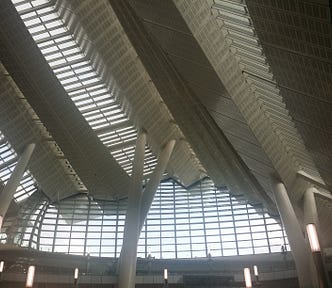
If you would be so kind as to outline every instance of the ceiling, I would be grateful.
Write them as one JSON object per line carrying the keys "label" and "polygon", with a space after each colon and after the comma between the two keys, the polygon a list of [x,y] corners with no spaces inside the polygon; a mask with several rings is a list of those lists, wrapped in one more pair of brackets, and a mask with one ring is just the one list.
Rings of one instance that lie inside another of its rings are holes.
{"label": "ceiling", "polygon": [[[53,200],[59,200],[78,193],[88,193],[97,199],[113,199],[126,196],[129,188],[134,150],[138,131],[144,129],[148,135],[144,174],[148,179],[165,144],[175,138],[177,143],[166,170],[165,177],[173,177],[185,186],[189,186],[207,175],[219,186],[226,185],[234,195],[246,194],[251,203],[263,203],[273,214],[277,213],[271,186],[276,177],[284,182],[294,204],[300,207],[305,189],[314,184],[310,179],[318,179],[325,194],[330,192],[332,183],[332,96],[332,33],[329,1],[275,1],[205,0],[158,0],[98,1],[88,0],[16,1],[4,0],[0,2],[0,27],[1,85],[0,130],[18,155],[29,142],[38,144],[28,167],[38,186]],[[320,198],[317,203],[321,215],[330,215],[329,200]],[[299,180],[298,171],[304,171],[309,178]]]}

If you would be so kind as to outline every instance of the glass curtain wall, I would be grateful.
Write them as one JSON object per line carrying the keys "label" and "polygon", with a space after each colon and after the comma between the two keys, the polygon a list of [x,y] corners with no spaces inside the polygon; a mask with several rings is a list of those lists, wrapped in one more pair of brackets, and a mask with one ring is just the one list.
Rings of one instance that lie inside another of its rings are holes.
{"label": "glass curtain wall", "polygon": [[[161,182],[142,230],[138,245],[138,257],[152,257],[165,259],[225,256],[280,252],[282,244],[288,246],[287,238],[278,218],[272,218],[262,206],[251,206],[243,196],[233,197],[226,189],[216,188],[208,178],[187,190],[173,180]],[[51,204],[37,192],[35,197],[25,203],[19,214],[17,226],[11,233],[16,244],[45,251],[84,255],[103,257],[119,257],[122,245],[126,210],[126,199],[115,201],[100,201],[94,200],[85,195],[79,195],[63,201],[58,204]],[[6,236],[2,239],[4,243]]]}

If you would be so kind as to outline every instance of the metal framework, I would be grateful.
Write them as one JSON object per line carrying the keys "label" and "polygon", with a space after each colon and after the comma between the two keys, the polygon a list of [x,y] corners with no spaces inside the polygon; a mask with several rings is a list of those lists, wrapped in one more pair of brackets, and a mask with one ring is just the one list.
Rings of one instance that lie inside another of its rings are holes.
{"label": "metal framework", "polygon": [[[56,1],[44,0],[25,1],[23,0],[13,0],[16,9],[19,13],[24,23],[46,60],[65,90],[85,119],[96,133],[101,141],[109,150],[112,155],[126,172],[131,176],[132,170],[132,165],[137,135],[136,129],[131,119],[124,99],[120,99],[111,91],[115,90],[114,83],[108,83],[103,76],[103,64],[96,60],[100,56],[91,54],[88,41],[83,39],[83,44],[78,41],[75,37],[75,31],[70,31],[70,27],[66,25],[61,17],[59,6]],[[157,160],[148,146],[146,148],[146,157],[144,161],[144,175],[150,174],[155,166]]]}
{"label": "metal framework", "polygon": [[233,52],[237,57],[243,74],[250,85],[255,92],[255,94],[264,107],[264,109],[273,122],[277,124],[281,134],[287,139],[287,144],[292,150],[295,156],[300,160],[304,170],[315,177],[319,178],[315,166],[310,159],[301,148],[303,144],[301,139],[300,139],[284,102],[283,94],[271,68],[255,30],[246,2],[247,1],[213,0],[213,4],[211,10],[222,30],[226,33],[226,37],[230,42],[230,46]]}
{"label": "metal framework", "polygon": [[[270,217],[262,206],[251,206],[243,196],[233,197],[227,190],[215,188],[211,180],[206,179],[189,189],[185,189],[174,180],[163,181],[159,187],[144,225],[139,239],[137,256],[142,258],[151,257],[167,259],[205,257],[210,253],[212,257],[217,256],[244,255],[277,252],[281,252],[281,245],[289,245],[279,219]],[[119,257],[122,245],[126,211],[126,199],[115,201],[96,201],[85,195],[79,195],[62,201],[58,204],[52,204],[42,197],[37,200],[38,192],[34,199],[27,201],[20,211],[18,222],[15,233],[15,242],[21,246],[34,248],[44,251],[57,252],[84,255],[88,253],[92,256],[105,257]],[[0,241],[5,242],[6,234],[1,234],[4,239]]]}

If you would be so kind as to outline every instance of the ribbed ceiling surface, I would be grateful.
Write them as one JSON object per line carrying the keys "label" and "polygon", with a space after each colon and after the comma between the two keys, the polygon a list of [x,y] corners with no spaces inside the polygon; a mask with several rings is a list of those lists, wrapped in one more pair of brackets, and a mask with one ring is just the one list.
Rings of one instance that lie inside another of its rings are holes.
{"label": "ribbed ceiling surface", "polygon": [[[147,146],[144,166],[146,178],[153,170],[159,153],[168,140],[174,139],[178,140],[167,169],[168,175],[175,178],[187,186],[206,176],[206,172],[197,159],[157,92],[121,29],[107,2],[100,1],[99,6],[87,1],[72,2],[40,0],[28,1],[15,0],[2,2],[3,21],[2,30],[2,47],[1,56],[7,69],[38,115],[38,120],[46,125],[52,136],[48,133],[46,143],[54,143],[53,136],[65,154],[57,161],[70,170],[70,177],[80,185],[79,189],[74,190],[69,187],[55,193],[47,184],[42,185],[41,169],[36,174],[37,182],[51,199],[61,199],[76,193],[89,190],[90,195],[100,199],[109,199],[126,196],[128,190],[137,133],[136,129],[145,129],[148,133],[148,143],[152,150]],[[110,24],[107,30],[103,25],[92,31],[90,25],[96,18],[102,24],[101,18]],[[89,17],[91,11],[108,14],[93,18]],[[49,171],[55,168],[56,164],[49,160]],[[78,18],[70,9],[77,9]],[[119,34],[114,34],[113,28],[118,29]],[[95,10],[85,9],[91,5]],[[24,38],[25,45],[19,45]],[[102,43],[111,43],[106,47]],[[66,181],[58,181],[65,185]],[[109,37],[107,42],[104,37]]]}
{"label": "ribbed ceiling surface", "polygon": [[[26,100],[2,65],[0,67],[0,130],[5,136],[2,141],[8,140],[8,145],[12,145],[15,150],[18,154],[22,153],[25,147],[31,143],[35,143],[36,147],[29,164],[28,168],[34,176],[37,182],[27,174],[21,182],[22,186],[18,188],[17,192],[14,197],[19,201],[24,199],[36,190],[35,184],[42,188],[50,199],[55,200],[61,199],[80,192],[86,192],[86,189],[62,152],[47,130]],[[18,157],[12,158],[13,164],[8,158],[5,162],[4,155],[9,154],[1,149],[1,154],[4,161],[1,165],[1,179],[4,180],[10,175],[5,176],[8,172],[13,171],[13,166],[16,162]]]}
{"label": "ribbed ceiling surface", "polygon": [[133,0],[131,2],[136,11],[143,21],[148,30],[156,39],[181,75],[186,81],[202,103],[208,110],[213,118],[255,176],[266,192],[272,197],[272,193],[270,183],[270,175],[275,171],[270,161],[266,156],[239,110],[234,103],[211,65],[194,37],[190,32],[182,17],[176,8],[172,1],[165,1],[161,0],[157,1]]}
{"label": "ribbed ceiling surface", "polygon": [[217,185],[222,185],[225,183],[234,194],[244,193],[255,202],[263,202],[270,207],[275,206],[271,200],[263,190],[257,180],[236,152],[223,133],[213,120],[211,116],[197,98],[193,90],[189,87],[187,83],[174,67],[174,65],[170,60],[162,49],[155,40],[146,30],[142,24],[141,20],[127,1],[122,2],[110,1],[111,5],[120,21],[126,33],[137,53],[141,59],[157,89],[177,122],[210,176]]}
{"label": "ribbed ceiling surface", "polygon": [[[254,36],[254,29],[251,24],[250,16],[242,1],[199,1],[194,3],[184,0],[175,0],[174,2],[191,31],[223,83],[231,98],[238,108],[263,149],[281,178],[290,191],[291,198],[296,202],[300,200],[305,190],[306,184],[296,182],[297,170],[305,169],[315,176],[319,174],[304,145],[302,139],[289,116],[277,87],[273,83],[273,79],[266,68],[263,74],[264,66],[249,72],[249,66],[243,64],[250,59],[238,52],[244,48],[250,54],[257,54],[262,49],[254,38],[248,39],[236,38],[231,34],[233,30],[237,33],[249,37]],[[232,2],[231,14],[224,7],[222,14],[216,4]]]}
{"label": "ribbed ceiling surface", "polygon": [[108,198],[121,197],[127,193],[129,185],[129,177],[111,155],[108,150],[102,143],[71,100],[46,61],[21,20],[10,0],[1,2],[0,6],[1,36],[1,58],[6,68],[42,122],[47,128],[91,194],[101,198]]}
{"label": "ribbed ceiling surface", "polygon": [[[80,26],[84,30],[94,49],[92,55],[96,54],[101,63],[95,59],[98,64],[101,71],[101,77],[105,80],[107,85],[116,93],[116,97],[128,104],[129,116],[136,125],[143,128],[147,131],[149,144],[153,152],[158,155],[162,147],[171,139],[175,139],[179,140],[173,152],[167,168],[169,176],[176,178],[183,184],[187,186],[193,183],[206,175],[205,169],[201,165],[174,120],[168,109],[163,102],[158,92],[128,39],[115,14],[106,0],[97,1],[88,0],[84,1],[59,1],[62,5],[59,9],[63,9],[62,13],[66,22],[72,23],[70,29],[75,29],[79,18]],[[78,18],[73,18],[75,14]]]}
{"label": "ribbed ceiling surface", "polygon": [[[81,48],[74,37],[75,31],[67,29],[73,27],[67,27],[55,2],[45,1],[32,2],[33,6],[29,7],[23,3],[17,1],[16,8],[33,38],[53,71],[68,95],[104,145],[109,148],[112,155],[126,172],[131,175],[137,132],[132,122],[128,118],[128,106],[123,99],[116,97],[108,87],[100,72],[104,69],[99,66],[97,70],[95,63],[91,58],[96,57],[91,50],[88,45]],[[148,147],[146,147],[144,171],[146,175],[151,173],[156,163],[156,159]]]}
{"label": "ribbed ceiling surface", "polygon": [[332,209],[332,198],[328,199],[324,197],[318,196],[316,196],[316,203],[318,212],[319,224],[319,232],[321,236],[320,239],[323,241],[322,244],[323,247],[332,247],[332,231],[331,227]]}
{"label": "ribbed ceiling surface", "polygon": [[326,0],[320,1],[296,1],[265,1],[247,0],[249,11],[262,46],[272,68],[285,103],[296,126],[304,141],[305,145],[325,182],[332,188],[332,53],[331,1]]}
{"label": "ribbed ceiling surface", "polygon": [[[163,146],[171,139],[176,139],[177,143],[167,168],[168,176],[175,178],[187,187],[207,174],[219,185],[228,184],[237,193],[247,193],[254,201],[272,203],[271,174],[278,174],[286,185],[294,202],[299,203],[308,183],[297,179],[299,169],[331,186],[332,180],[332,120],[331,116],[332,66],[331,17],[327,1],[323,0],[318,3],[292,1],[224,0],[172,0],[129,0],[130,5],[121,2],[102,0],[32,0],[1,0],[0,5],[0,44],[1,60],[6,68],[1,67],[0,95],[2,99],[0,129],[19,154],[30,141],[38,144],[29,168],[37,182],[51,199],[60,199],[76,193],[89,191],[95,198],[106,199],[126,196],[129,186],[137,130],[144,129],[148,134],[145,164],[146,178],[151,173]],[[324,200],[317,200],[319,209],[330,211],[330,205]]]}

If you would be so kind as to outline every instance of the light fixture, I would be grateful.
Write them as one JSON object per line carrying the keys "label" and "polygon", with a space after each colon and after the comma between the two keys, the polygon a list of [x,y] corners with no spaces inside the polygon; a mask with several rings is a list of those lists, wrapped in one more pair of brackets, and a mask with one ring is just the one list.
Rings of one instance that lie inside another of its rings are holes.
{"label": "light fixture", "polygon": [[29,288],[33,287],[34,276],[35,272],[35,266],[31,265],[30,267],[29,265],[26,281],[26,288]]}
{"label": "light fixture", "polygon": [[244,268],[244,273],[245,283],[245,287],[248,288],[252,288],[252,284],[250,270],[249,268]]}
{"label": "light fixture", "polygon": [[2,227],[3,217],[4,216],[0,215],[0,230]]}
{"label": "light fixture", "polygon": [[257,276],[258,276],[258,269],[256,265],[253,266],[254,271],[254,275]]}
{"label": "light fixture", "polygon": [[79,269],[77,268],[75,268],[74,273],[74,279],[78,279],[78,277]]}
{"label": "light fixture", "polygon": [[164,269],[164,286],[162,287],[167,288],[168,286],[168,270],[166,269]]}
{"label": "light fixture", "polygon": [[317,232],[316,225],[312,223],[310,223],[306,225],[306,229],[312,253],[313,258],[317,273],[320,288],[327,288],[329,287],[328,280],[328,276],[327,276],[322,255]]}
{"label": "light fixture", "polygon": [[4,268],[4,261],[1,261],[0,264],[0,273],[2,273]]}
{"label": "light fixture", "polygon": [[164,269],[164,280],[168,280],[168,270],[166,269]]}
{"label": "light fixture", "polygon": [[77,285],[79,273],[79,269],[77,268],[75,268],[74,273],[74,284],[75,288]]}
{"label": "light fixture", "polygon": [[311,223],[306,225],[307,232],[311,249],[312,252],[320,252],[321,249],[320,248],[317,231],[316,228],[315,224],[314,224]]}
{"label": "light fixture", "polygon": [[254,265],[253,268],[254,272],[255,280],[257,283],[259,282],[258,271],[257,265]]}

